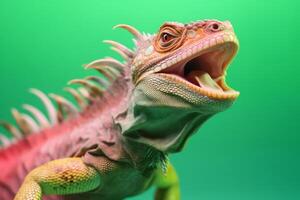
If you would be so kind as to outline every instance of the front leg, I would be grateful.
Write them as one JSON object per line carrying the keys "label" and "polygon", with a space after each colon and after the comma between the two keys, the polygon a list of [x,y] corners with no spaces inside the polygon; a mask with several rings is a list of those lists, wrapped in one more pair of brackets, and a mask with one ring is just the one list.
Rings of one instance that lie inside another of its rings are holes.
{"label": "front leg", "polygon": [[169,163],[168,162],[167,172],[165,175],[160,168],[158,170],[155,175],[154,183],[157,188],[155,195],[155,200],[180,200],[180,193],[179,180],[175,170],[173,166]]}
{"label": "front leg", "polygon": [[81,158],[67,158],[51,161],[32,170],[26,177],[14,199],[15,200],[40,200],[43,195],[62,195],[78,193],[85,192],[92,190],[99,187],[101,181],[100,178],[100,174],[93,168],[84,164]]}

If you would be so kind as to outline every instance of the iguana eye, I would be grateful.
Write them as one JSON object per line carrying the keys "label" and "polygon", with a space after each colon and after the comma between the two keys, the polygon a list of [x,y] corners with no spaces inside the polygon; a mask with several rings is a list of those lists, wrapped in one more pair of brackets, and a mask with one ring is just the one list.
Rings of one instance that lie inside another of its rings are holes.
{"label": "iguana eye", "polygon": [[162,33],[161,40],[162,38],[162,42],[168,42],[174,38],[174,36],[168,33]]}
{"label": "iguana eye", "polygon": [[154,46],[157,52],[165,52],[173,50],[177,48],[182,44],[184,39],[186,35],[186,31],[185,27],[178,26],[171,24],[165,24],[165,25],[161,27],[159,32],[154,42]]}

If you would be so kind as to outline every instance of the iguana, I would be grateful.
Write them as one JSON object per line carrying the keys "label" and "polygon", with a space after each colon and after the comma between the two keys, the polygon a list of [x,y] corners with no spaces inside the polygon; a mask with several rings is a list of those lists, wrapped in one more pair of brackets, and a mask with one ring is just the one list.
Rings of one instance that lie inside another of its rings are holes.
{"label": "iguana", "polygon": [[126,29],[134,36],[135,49],[132,50],[117,42],[109,40],[105,41],[124,58],[124,63],[109,57],[91,62],[84,67],[88,69],[97,69],[103,76],[90,76],[83,79],[72,80],[69,84],[79,84],[79,88],[67,87],[66,91],[73,95],[78,105],[76,106],[64,97],[54,94],[49,95],[57,105],[56,109],[49,97],[36,88],[29,91],[41,99],[48,111],[48,117],[35,107],[26,104],[22,107],[29,112],[30,116],[13,108],[12,112],[18,127],[1,120],[1,125],[12,133],[14,139],[10,140],[1,135],[2,145],[7,146],[0,151],[0,200],[31,200],[46,199],[81,199],[118,200],[141,193],[154,185],[157,189],[155,195],[155,200],[179,200],[180,196],[178,176],[168,159],[168,154],[178,152],[182,150],[188,138],[195,133],[204,122],[213,115],[230,107],[240,93],[228,87],[225,81],[226,69],[238,50],[239,45],[231,24],[227,21],[223,22],[215,20],[203,20],[185,24],[174,22],[164,23],[155,35],[146,34],[129,25],[121,24],[114,27]]}

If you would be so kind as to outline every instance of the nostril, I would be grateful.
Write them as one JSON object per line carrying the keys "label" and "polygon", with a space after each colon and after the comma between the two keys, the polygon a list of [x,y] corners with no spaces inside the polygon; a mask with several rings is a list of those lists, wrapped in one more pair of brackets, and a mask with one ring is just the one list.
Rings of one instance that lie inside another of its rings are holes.
{"label": "nostril", "polygon": [[215,32],[224,30],[224,26],[223,26],[219,23],[213,23],[209,25],[208,30],[211,32]]}
{"label": "nostril", "polygon": [[215,23],[215,24],[212,25],[212,28],[215,30],[219,30],[219,25]]}

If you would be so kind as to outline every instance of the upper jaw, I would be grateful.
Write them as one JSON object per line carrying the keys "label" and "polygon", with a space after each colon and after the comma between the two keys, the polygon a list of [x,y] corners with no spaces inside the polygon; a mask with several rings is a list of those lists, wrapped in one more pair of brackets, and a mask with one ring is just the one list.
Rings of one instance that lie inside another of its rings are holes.
{"label": "upper jaw", "polygon": [[197,93],[202,96],[206,96],[212,99],[236,99],[240,93],[232,89],[225,83],[226,70],[229,63],[235,55],[239,46],[236,36],[231,32],[226,32],[214,35],[200,41],[196,44],[180,49],[168,58],[158,63],[148,71],[143,74],[138,80],[137,82],[150,75],[155,74],[169,81],[183,85],[191,90],[192,92]]}

